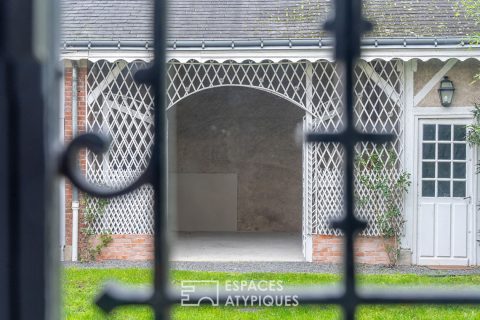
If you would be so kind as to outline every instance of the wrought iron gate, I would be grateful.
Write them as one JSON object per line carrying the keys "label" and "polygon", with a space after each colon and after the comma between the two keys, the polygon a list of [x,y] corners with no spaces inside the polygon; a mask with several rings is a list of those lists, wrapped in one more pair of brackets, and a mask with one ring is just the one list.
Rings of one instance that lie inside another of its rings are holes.
{"label": "wrought iron gate", "polygon": [[[97,304],[107,312],[121,305],[145,304],[153,308],[156,319],[169,319],[170,306],[180,302],[180,293],[169,287],[166,187],[166,138],[165,111],[167,96],[165,54],[165,29],[166,1],[155,1],[155,61],[149,68],[136,73],[136,82],[152,85],[154,98],[154,138],[151,161],[133,183],[120,189],[113,190],[89,184],[77,167],[76,155],[84,147],[98,154],[106,151],[109,143],[97,135],[87,134],[76,137],[61,154],[57,151],[55,138],[56,80],[55,57],[48,49],[57,47],[55,41],[55,27],[47,15],[55,11],[55,1],[46,1],[47,7],[34,6],[36,2],[29,0],[11,0],[2,2],[2,27],[0,73],[0,284],[0,319],[56,319],[58,307],[55,262],[55,242],[49,237],[56,232],[54,199],[56,180],[55,171],[62,173],[84,192],[95,196],[109,198],[129,193],[149,183],[154,191],[154,210],[155,258],[153,289],[133,291],[110,285],[99,297]],[[342,121],[342,128],[323,127],[312,125],[312,129],[323,131],[308,134],[309,151],[324,144],[342,147],[344,178],[343,196],[345,213],[332,225],[344,234],[344,262],[343,287],[337,290],[301,290],[297,293],[301,304],[331,304],[341,306],[345,319],[354,319],[358,305],[367,304],[423,304],[427,303],[460,304],[480,304],[480,292],[453,293],[448,291],[388,292],[361,290],[357,288],[353,248],[355,236],[367,226],[354,215],[354,156],[358,143],[388,143],[395,139],[394,134],[381,134],[362,131],[369,129],[356,126],[355,91],[355,65],[360,55],[360,40],[362,33],[370,28],[370,24],[361,17],[361,0],[336,0],[335,19],[326,23],[327,28],[334,32],[336,40],[335,56],[343,71],[339,76],[344,89]],[[192,300],[203,298],[204,294],[192,296]]]}

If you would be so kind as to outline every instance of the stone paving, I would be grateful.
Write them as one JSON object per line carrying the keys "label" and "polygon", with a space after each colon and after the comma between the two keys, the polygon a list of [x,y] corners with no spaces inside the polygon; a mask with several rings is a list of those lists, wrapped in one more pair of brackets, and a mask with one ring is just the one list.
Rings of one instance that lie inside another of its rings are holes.
{"label": "stone paving", "polygon": [[[283,273],[287,272],[300,273],[328,273],[333,274],[341,272],[341,265],[329,264],[322,264],[306,262],[185,262],[175,261],[170,265],[173,270],[206,271],[221,272],[237,272],[241,273],[258,272],[272,272]],[[463,275],[480,274],[480,267],[435,267],[413,266],[400,266],[392,267],[376,265],[358,265],[358,272],[364,274],[415,274],[437,276],[448,276]],[[91,268],[152,268],[152,262],[145,262],[123,261],[117,260],[115,261],[95,262],[83,263],[63,262],[64,267]]]}

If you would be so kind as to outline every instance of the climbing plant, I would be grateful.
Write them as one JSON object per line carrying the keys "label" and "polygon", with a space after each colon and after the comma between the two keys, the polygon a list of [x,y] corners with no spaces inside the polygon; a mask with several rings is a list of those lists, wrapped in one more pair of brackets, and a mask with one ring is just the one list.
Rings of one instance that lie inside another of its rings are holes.
{"label": "climbing plant", "polygon": [[[467,126],[467,132],[466,139],[468,143],[472,146],[480,146],[480,103],[474,103],[474,108],[472,112],[473,113],[474,123],[470,125]],[[476,173],[480,173],[480,163],[476,163]]]}
{"label": "climbing plant", "polygon": [[402,214],[401,205],[403,198],[411,183],[409,173],[403,171],[397,176],[387,173],[390,171],[395,171],[397,156],[393,149],[389,149],[386,153],[382,153],[375,151],[358,155],[356,159],[357,171],[357,182],[364,187],[362,189],[367,191],[365,195],[361,196],[357,194],[357,206],[362,207],[367,207],[374,211],[384,242],[385,248],[388,255],[391,267],[396,265],[400,254],[400,239],[403,232],[405,221]]}
{"label": "climbing plant", "polygon": [[[455,15],[459,16],[463,15],[478,27],[480,24],[480,0],[460,0],[456,3],[457,9]],[[480,32],[476,31],[468,35],[468,40],[471,44],[478,45],[480,44]],[[474,76],[473,82],[480,81],[480,69]],[[479,30],[478,28],[475,30]]]}
{"label": "climbing plant", "polygon": [[84,226],[82,229],[83,238],[85,246],[82,250],[80,257],[81,261],[86,262],[91,261],[95,261],[105,247],[106,247],[113,241],[110,230],[103,230],[98,234],[98,238],[95,237],[95,233],[92,226],[94,225],[97,220],[102,219],[105,214],[109,201],[108,199],[101,199],[93,198],[85,194],[82,198],[82,207],[84,211],[83,217],[84,221]]}

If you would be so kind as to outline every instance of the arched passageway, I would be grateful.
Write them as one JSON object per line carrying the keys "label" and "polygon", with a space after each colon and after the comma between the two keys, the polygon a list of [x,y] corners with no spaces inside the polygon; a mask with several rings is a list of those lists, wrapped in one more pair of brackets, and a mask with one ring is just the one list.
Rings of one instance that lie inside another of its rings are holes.
{"label": "arched passageway", "polygon": [[[172,166],[177,182],[177,229],[179,233],[179,260],[194,260],[202,254],[204,260],[222,260],[234,253],[235,259],[243,260],[242,252],[252,260],[274,260],[277,254],[282,261],[290,255],[290,260],[302,260],[301,241],[302,209],[302,149],[295,141],[294,132],[304,115],[304,110],[277,96],[254,89],[241,87],[222,87],[199,92],[177,103],[170,115],[170,136],[175,136],[176,163]],[[218,253],[224,249],[223,257]]]}

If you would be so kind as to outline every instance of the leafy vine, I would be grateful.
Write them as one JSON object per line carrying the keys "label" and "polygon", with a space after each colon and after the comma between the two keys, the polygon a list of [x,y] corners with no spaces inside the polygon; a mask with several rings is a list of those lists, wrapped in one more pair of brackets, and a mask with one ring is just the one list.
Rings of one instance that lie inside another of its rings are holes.
{"label": "leafy vine", "polygon": [[[480,103],[474,103],[474,108],[472,112],[473,113],[474,123],[470,125],[467,126],[467,130],[466,141],[472,146],[480,146]],[[476,174],[480,173],[480,163],[476,163]]]}
{"label": "leafy vine", "polygon": [[379,151],[374,151],[370,154],[365,154],[357,156],[356,161],[357,167],[360,173],[357,178],[358,183],[364,187],[364,190],[368,190],[367,194],[363,196],[357,195],[357,203],[361,209],[367,207],[373,210],[384,241],[385,248],[389,258],[390,265],[393,266],[397,264],[400,253],[400,239],[403,232],[405,221],[402,214],[401,205],[403,197],[411,183],[409,173],[402,171],[398,176],[386,174],[397,169],[395,168],[397,157],[396,153],[391,149],[382,155]]}
{"label": "leafy vine", "polygon": [[93,226],[95,222],[103,218],[110,200],[106,199],[101,199],[93,198],[85,194],[82,200],[82,206],[84,209],[84,213],[83,217],[85,226],[82,228],[82,232],[84,239],[85,246],[81,253],[80,258],[82,262],[95,261],[105,247],[106,248],[113,240],[110,230],[102,230],[98,235],[97,241],[94,241],[95,233]]}

